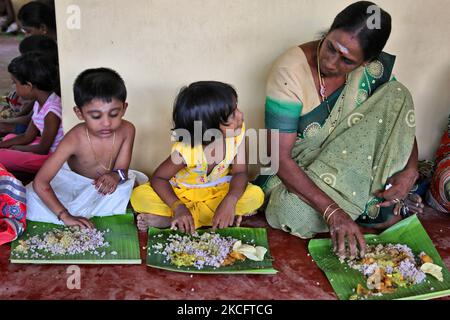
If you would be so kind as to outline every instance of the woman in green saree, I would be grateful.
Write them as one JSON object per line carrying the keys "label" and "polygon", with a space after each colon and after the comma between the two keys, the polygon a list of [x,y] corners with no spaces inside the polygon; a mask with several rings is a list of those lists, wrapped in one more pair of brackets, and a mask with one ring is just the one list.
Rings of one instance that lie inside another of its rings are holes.
{"label": "woman in green saree", "polygon": [[[327,34],[319,41],[310,42],[291,49],[281,56],[274,65],[268,80],[266,104],[266,128],[279,131],[279,170],[277,175],[258,180],[265,192],[267,200],[266,217],[271,226],[303,238],[311,238],[317,233],[329,231],[337,254],[341,256],[356,256],[358,252],[364,254],[365,243],[358,224],[383,229],[393,224],[410,212],[422,212],[421,198],[408,195],[418,176],[417,163],[418,154],[415,139],[415,118],[413,102],[410,94],[404,86],[391,78],[395,57],[382,51],[391,33],[391,16],[371,2],[361,1],[351,5],[338,14]],[[371,8],[375,8],[376,17],[369,13]],[[380,25],[371,25],[375,21]]]}

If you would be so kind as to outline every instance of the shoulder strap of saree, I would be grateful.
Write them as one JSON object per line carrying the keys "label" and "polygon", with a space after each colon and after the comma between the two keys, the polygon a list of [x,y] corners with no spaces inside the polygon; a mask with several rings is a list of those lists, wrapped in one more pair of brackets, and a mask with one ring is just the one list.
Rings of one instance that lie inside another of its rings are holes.
{"label": "shoulder strap of saree", "polygon": [[387,53],[383,52],[376,59],[367,65],[361,73],[358,85],[358,95],[356,99],[357,105],[358,106],[366,100],[382,85],[390,81],[396,57]]}

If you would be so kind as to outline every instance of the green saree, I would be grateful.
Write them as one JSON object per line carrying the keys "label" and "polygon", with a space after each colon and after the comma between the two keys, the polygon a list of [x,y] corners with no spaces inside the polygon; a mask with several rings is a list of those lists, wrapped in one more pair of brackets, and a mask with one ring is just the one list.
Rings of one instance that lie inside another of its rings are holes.
{"label": "green saree", "polygon": [[[409,91],[399,82],[390,80],[395,57],[382,52],[379,58],[364,68],[360,67],[349,75],[346,85],[338,90],[329,98],[328,106],[324,103],[305,114],[297,114],[304,107],[301,100],[290,99],[281,93],[277,99],[273,97],[277,93],[269,95],[266,101],[266,128],[277,129],[281,132],[298,132],[298,138],[292,150],[292,157],[317,186],[329,196],[355,220],[370,222],[378,218],[380,211],[375,205],[382,200],[373,196],[374,191],[383,188],[387,179],[405,167],[412,151],[415,135],[415,118],[413,102]],[[276,175],[259,180],[268,200],[266,210],[267,221],[272,227],[286,231],[302,238],[311,238],[317,233],[329,231],[327,226],[321,215],[294,194],[289,192]],[[285,87],[293,85],[286,80],[281,80]],[[276,86],[272,86],[268,92],[276,92]],[[272,72],[278,72],[278,67]]]}

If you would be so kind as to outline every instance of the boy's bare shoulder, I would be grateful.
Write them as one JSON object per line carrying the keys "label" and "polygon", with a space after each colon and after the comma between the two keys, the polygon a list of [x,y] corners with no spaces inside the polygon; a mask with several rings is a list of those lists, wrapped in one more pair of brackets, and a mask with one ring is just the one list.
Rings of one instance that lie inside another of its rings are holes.
{"label": "boy's bare shoulder", "polygon": [[134,124],[129,121],[125,120],[122,120],[121,128],[123,128],[125,130],[134,131],[136,130]]}
{"label": "boy's bare shoulder", "polygon": [[74,127],[68,132],[64,135],[63,141],[73,143],[77,145],[79,145],[82,140],[83,142],[83,138],[86,137],[86,127],[84,123],[79,123],[81,124],[78,124]]}
{"label": "boy's bare shoulder", "polygon": [[130,136],[132,133],[134,136],[136,129],[134,125],[134,124],[126,120],[122,120],[122,122],[119,130],[125,134],[125,135]]}

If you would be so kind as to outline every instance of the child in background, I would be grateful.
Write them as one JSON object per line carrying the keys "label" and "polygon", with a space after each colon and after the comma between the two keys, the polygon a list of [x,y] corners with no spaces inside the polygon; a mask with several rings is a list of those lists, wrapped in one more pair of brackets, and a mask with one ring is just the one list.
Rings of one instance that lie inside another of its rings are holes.
{"label": "child in background", "polygon": [[[135,211],[140,213],[137,218],[138,228],[145,231],[149,226],[161,228],[171,227],[184,232],[194,232],[197,227],[210,226],[214,229],[228,227],[234,224],[239,225],[243,216],[254,213],[263,203],[264,197],[262,190],[258,187],[248,183],[247,168],[245,161],[245,126],[243,120],[243,113],[237,108],[237,93],[230,85],[212,81],[194,83],[181,90],[176,100],[173,113],[174,131],[176,135],[188,133],[190,137],[183,136],[183,141],[176,142],[172,149],[172,154],[157,168],[150,183],[137,187],[132,194],[131,203]],[[211,143],[203,134],[214,128],[217,135],[215,141]],[[195,136],[195,121],[200,121],[198,130],[201,135]]]}
{"label": "child in background", "polygon": [[57,40],[55,11],[49,6],[43,3],[35,1],[33,1],[21,7],[18,13],[18,19],[20,22],[22,30],[27,36],[32,35],[45,35],[52,38],[56,41]]}
{"label": "child in background", "polygon": [[11,1],[12,0],[0,0],[0,32],[4,32],[7,31],[10,26],[15,22],[15,18],[14,11]]}
{"label": "child in background", "polygon": [[[23,100],[17,93],[14,87],[13,89],[6,99],[7,104],[0,110],[0,136],[10,133],[21,134],[25,132],[30,122],[35,101],[31,100]],[[48,37],[40,35],[28,37],[21,41],[19,48],[21,55],[31,52],[39,52],[53,60],[58,69],[58,50],[56,42],[52,39]],[[55,92],[59,95],[59,84]]]}
{"label": "child in background", "polygon": [[132,123],[122,119],[127,108],[127,91],[123,80],[115,71],[104,68],[86,70],[79,75],[74,84],[74,95],[76,106],[73,111],[82,122],[67,133],[56,151],[43,166],[32,183],[27,186],[27,220],[92,228],[93,224],[88,219],[94,216],[105,216],[125,213],[134,184],[135,177],[133,173],[128,173],[135,135],[135,128]]}
{"label": "child in background", "polygon": [[62,110],[60,97],[53,92],[58,83],[58,73],[53,61],[49,58],[40,53],[31,52],[16,58],[8,65],[8,70],[16,87],[17,94],[24,99],[35,101],[33,112],[32,120],[25,133],[20,135],[11,134],[6,136],[0,144],[0,158],[3,165],[10,171],[17,171],[31,173],[36,173],[47,159],[51,153],[55,151],[64,134],[63,132],[61,116]]}

